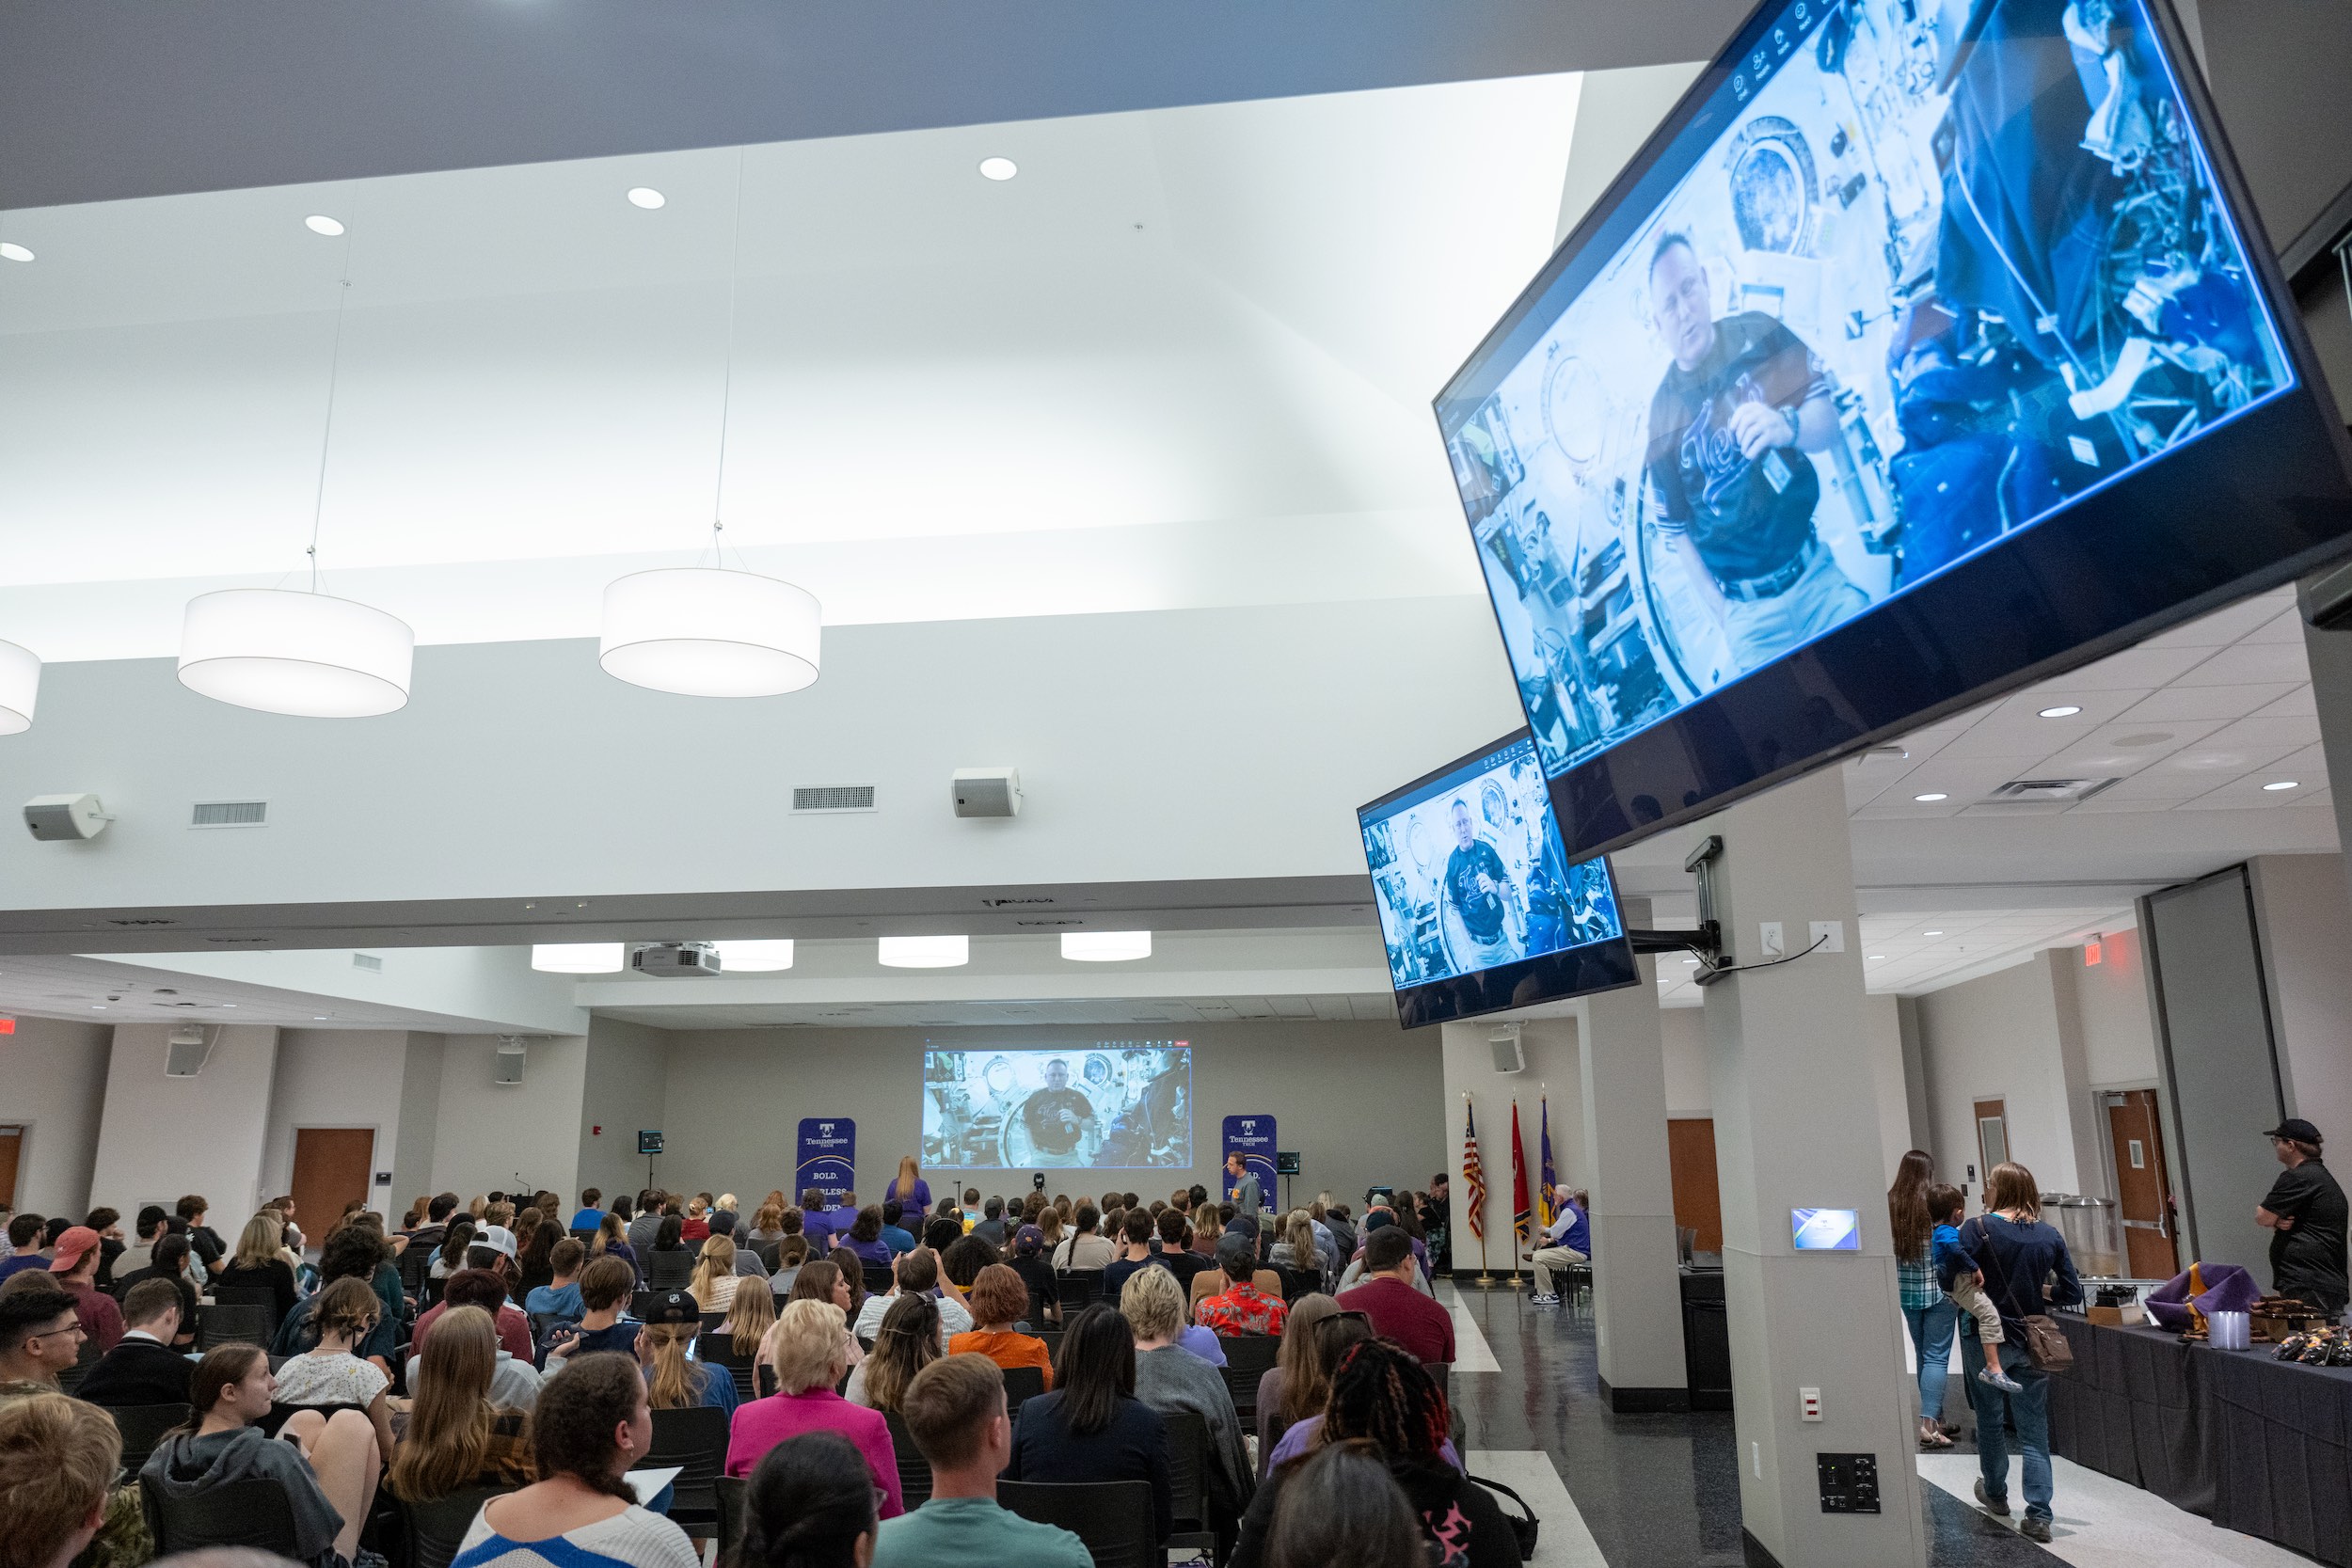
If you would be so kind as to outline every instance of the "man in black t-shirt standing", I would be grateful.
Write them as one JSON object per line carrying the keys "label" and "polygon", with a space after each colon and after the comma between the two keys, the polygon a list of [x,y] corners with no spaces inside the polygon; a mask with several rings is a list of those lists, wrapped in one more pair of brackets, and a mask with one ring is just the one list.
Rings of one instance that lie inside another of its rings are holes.
{"label": "man in black t-shirt standing", "polygon": [[1867,609],[1867,595],[1841,571],[1814,529],[1820,483],[1805,452],[1827,450],[1839,436],[1839,421],[1826,368],[1803,341],[1773,317],[1747,310],[1715,321],[1707,274],[1687,236],[1669,230],[1652,249],[1649,280],[1654,320],[1674,358],[1651,403],[1645,466],[1658,523],[1699,597],[1725,632],[1738,672],[1752,670]]}
{"label": "man in black t-shirt standing", "polygon": [[2283,1170],[2257,1210],[2256,1223],[2273,1232],[2269,1254],[2276,1293],[2310,1303],[2332,1318],[2341,1315],[2352,1294],[2346,1272],[2347,1204],[2344,1193],[2321,1160],[2322,1135],[2312,1124],[2300,1118],[2288,1118],[2267,1133]]}

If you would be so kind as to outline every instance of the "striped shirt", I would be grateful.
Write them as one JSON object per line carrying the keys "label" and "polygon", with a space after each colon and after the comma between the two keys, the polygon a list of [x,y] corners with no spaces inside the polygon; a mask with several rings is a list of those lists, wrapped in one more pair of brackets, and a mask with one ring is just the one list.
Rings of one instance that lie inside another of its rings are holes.
{"label": "striped shirt", "polygon": [[487,1523],[486,1503],[469,1529],[450,1568],[699,1568],[700,1560],[681,1528],[667,1519],[633,1505],[617,1514],[550,1538],[526,1543],[508,1540]]}

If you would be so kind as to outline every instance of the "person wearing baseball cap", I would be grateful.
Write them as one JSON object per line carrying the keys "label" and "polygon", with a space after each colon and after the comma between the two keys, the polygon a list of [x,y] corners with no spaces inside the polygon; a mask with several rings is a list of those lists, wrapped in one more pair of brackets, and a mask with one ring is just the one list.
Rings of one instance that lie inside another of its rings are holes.
{"label": "person wearing baseball cap", "polygon": [[48,1269],[54,1279],[72,1295],[78,1321],[101,1355],[112,1350],[123,1336],[124,1325],[116,1301],[96,1288],[95,1279],[102,1259],[100,1233],[85,1225],[69,1227],[59,1237]]}
{"label": "person wearing baseball cap", "polygon": [[2332,1319],[2341,1315],[2352,1295],[2352,1283],[2347,1282],[2346,1251],[2348,1212],[2345,1194],[2322,1161],[2322,1134],[2310,1121],[2289,1117],[2266,1132],[2283,1170],[2256,1211],[2256,1224],[2272,1232],[2269,1254],[2275,1293],[2310,1303]]}

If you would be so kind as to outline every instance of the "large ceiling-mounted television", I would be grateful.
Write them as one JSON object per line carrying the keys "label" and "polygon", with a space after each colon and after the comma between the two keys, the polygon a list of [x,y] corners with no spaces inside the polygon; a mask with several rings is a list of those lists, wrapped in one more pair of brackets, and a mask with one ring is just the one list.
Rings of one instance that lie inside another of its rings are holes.
{"label": "large ceiling-mounted television", "polygon": [[1633,985],[1640,977],[1606,860],[1597,858],[1571,865],[1564,853],[1531,737],[1523,729],[1359,808],[1359,817],[1401,1022],[1412,1027]]}
{"label": "large ceiling-mounted television", "polygon": [[1440,428],[1569,856],[1607,851],[2012,688],[2055,674],[2343,554],[2352,521],[2347,443],[2166,0],[1766,0],[1435,402]]}

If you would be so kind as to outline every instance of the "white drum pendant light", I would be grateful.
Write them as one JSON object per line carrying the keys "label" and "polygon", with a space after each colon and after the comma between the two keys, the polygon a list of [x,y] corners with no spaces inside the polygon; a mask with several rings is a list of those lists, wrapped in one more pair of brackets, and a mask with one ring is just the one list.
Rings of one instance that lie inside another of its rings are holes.
{"label": "white drum pendant light", "polygon": [[776,695],[804,689],[818,676],[821,613],[816,596],[787,581],[740,570],[708,567],[646,570],[612,581],[605,592],[599,660],[605,672],[634,685],[680,695],[723,697]]}
{"label": "white drum pendant light", "polygon": [[612,581],[605,593],[598,663],[609,674],[644,688],[691,697],[752,697],[786,694],[810,686],[818,677],[822,610],[815,594],[782,579],[726,566],[720,546],[738,286],[745,149],[739,148],[727,324],[713,506],[711,564],[644,571]]}
{"label": "white drum pendant light", "polygon": [[[201,695],[259,711],[308,718],[360,718],[390,713],[405,706],[409,696],[414,643],[412,628],[396,617],[369,606],[319,592],[318,546],[345,311],[349,291],[349,242],[344,241],[309,555],[310,583],[309,589],[230,589],[199,595],[186,605],[178,670],[181,683]],[[313,232],[331,237],[346,235],[346,226],[315,216],[306,221]]]}
{"label": "white drum pendant light", "polygon": [[28,729],[32,723],[41,669],[40,660],[31,651],[12,642],[0,641],[0,735],[16,734]]}
{"label": "white drum pendant light", "polygon": [[309,591],[233,588],[197,596],[186,607],[178,678],[193,691],[237,705],[284,715],[323,718],[368,717],[397,711],[408,701],[414,634],[400,619],[363,604]]}

